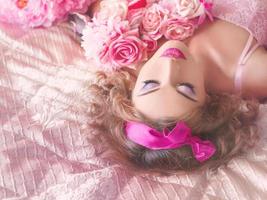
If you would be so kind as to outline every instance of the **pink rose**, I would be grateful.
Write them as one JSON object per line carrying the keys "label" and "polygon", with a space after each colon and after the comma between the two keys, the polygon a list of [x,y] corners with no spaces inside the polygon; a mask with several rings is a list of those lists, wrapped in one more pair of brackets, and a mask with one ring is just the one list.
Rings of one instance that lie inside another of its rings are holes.
{"label": "pink rose", "polygon": [[149,35],[152,39],[156,40],[160,38],[162,35],[159,30],[160,30],[162,22],[167,18],[168,11],[164,9],[159,5],[157,4],[153,4],[151,7],[147,8],[144,14],[142,22],[142,32],[145,34]]}
{"label": "pink rose", "polygon": [[131,67],[135,62],[140,61],[146,57],[145,53],[146,43],[139,39],[139,36],[131,33],[127,33],[123,35],[122,35],[111,43],[109,46],[109,50],[110,62],[116,67],[120,67],[124,66],[127,67]]}
{"label": "pink rose", "polygon": [[152,53],[153,52],[157,49],[158,45],[157,40],[153,40],[153,39],[146,35],[142,35],[142,39],[147,45],[146,49],[148,53]]}
{"label": "pink rose", "polygon": [[144,51],[146,47],[146,43],[139,39],[139,34],[137,29],[129,31],[129,27],[127,27],[127,22],[125,25],[125,21],[112,20],[108,21],[111,23],[102,23],[95,18],[94,21],[87,24],[83,32],[82,39],[82,47],[84,48],[86,57],[95,61],[97,65],[106,71],[115,70],[120,68],[124,66],[130,67],[135,62],[142,59],[147,54]]}
{"label": "pink rose", "polygon": [[137,9],[131,10],[128,12],[127,19],[129,22],[130,27],[133,29],[139,28],[139,27],[142,22],[143,17],[145,9],[141,8],[142,9]]}
{"label": "pink rose", "polygon": [[161,31],[164,35],[166,39],[175,40],[183,40],[192,35],[196,27],[193,21],[185,19],[171,18],[166,21],[162,27]]}

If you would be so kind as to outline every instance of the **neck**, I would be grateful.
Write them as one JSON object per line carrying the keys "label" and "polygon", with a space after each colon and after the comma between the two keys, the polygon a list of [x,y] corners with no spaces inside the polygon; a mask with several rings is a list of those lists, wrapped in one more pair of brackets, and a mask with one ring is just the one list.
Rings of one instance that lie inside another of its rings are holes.
{"label": "neck", "polygon": [[190,51],[200,65],[202,65],[205,79],[205,83],[207,91],[214,92],[234,92],[233,78],[234,76],[236,64],[236,58],[228,48],[225,47],[228,46],[223,43],[226,42],[220,39],[218,35],[218,31],[221,30],[221,20],[216,20],[213,22],[206,22],[195,32],[194,36],[188,39],[186,43]]}

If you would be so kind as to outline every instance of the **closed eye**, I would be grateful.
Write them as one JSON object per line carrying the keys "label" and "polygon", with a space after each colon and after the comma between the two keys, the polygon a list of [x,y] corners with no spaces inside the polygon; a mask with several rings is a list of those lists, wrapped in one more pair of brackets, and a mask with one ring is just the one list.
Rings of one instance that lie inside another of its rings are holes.
{"label": "closed eye", "polygon": [[[180,84],[176,86],[176,91],[181,95],[192,101],[197,102],[196,97],[196,93],[193,85],[189,83],[180,83]],[[139,95],[137,96],[143,96],[153,92],[160,89],[160,84],[158,81],[154,80],[145,80],[147,81],[143,81],[143,85],[141,89],[139,90],[141,91]]]}
{"label": "closed eye", "polygon": [[180,83],[180,84],[176,86],[177,91],[193,99],[195,99],[196,95],[196,93],[193,85],[189,83]]}
{"label": "closed eye", "polygon": [[158,88],[160,84],[159,83],[158,81],[154,80],[145,80],[147,81],[143,81],[143,85],[140,91],[141,91],[141,94],[146,93]]}

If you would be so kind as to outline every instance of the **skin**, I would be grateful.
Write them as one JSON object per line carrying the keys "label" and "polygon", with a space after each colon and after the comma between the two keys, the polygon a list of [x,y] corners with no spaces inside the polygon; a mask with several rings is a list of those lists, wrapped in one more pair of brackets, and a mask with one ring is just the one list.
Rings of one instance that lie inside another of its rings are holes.
{"label": "skin", "polygon": [[[230,93],[236,93],[234,85],[234,77],[236,70],[238,60],[249,36],[248,32],[240,27],[221,20],[215,20],[213,23],[207,22],[191,37],[183,41],[171,41],[161,40],[159,48],[146,63],[142,64],[137,72],[137,81],[133,90],[132,96],[132,100],[136,108],[146,116],[151,119],[176,118],[187,113],[204,104],[208,93],[219,93],[223,92]],[[255,97],[259,99],[267,97],[267,51],[262,47],[258,47],[250,57],[245,64],[242,76],[242,96],[245,98]],[[186,60],[162,57],[161,54],[170,47],[174,47],[179,49],[185,54]],[[191,92],[189,87],[183,86],[183,83],[189,83],[193,85],[195,91]],[[144,81],[155,80],[155,82],[145,84]],[[184,96],[188,96],[196,100],[195,102]],[[148,93],[144,95],[139,95],[143,93]],[[254,45],[257,40],[254,39]]]}
{"label": "skin", "polygon": [[[184,43],[177,41],[167,41],[157,51],[141,68],[138,74],[137,80],[132,95],[132,99],[135,105],[135,107],[148,117],[152,119],[159,118],[172,118],[191,111],[204,103],[206,98],[205,83],[205,79],[206,73],[203,65],[199,65],[198,61],[190,54],[187,47]],[[185,59],[179,58],[161,57],[165,50],[171,48],[179,48],[185,56]],[[148,80],[151,82],[143,83]],[[195,88],[189,88],[191,85]],[[189,87],[188,84],[191,84]]]}
{"label": "skin", "polygon": [[[207,97],[207,93],[236,93],[234,85],[234,78],[238,61],[247,41],[249,34],[245,29],[225,21],[216,19],[212,22],[206,22],[199,27],[195,32],[193,36],[183,41],[169,41],[162,39],[159,43],[159,49],[151,56],[147,62],[141,64],[135,72],[137,77],[137,81],[132,93],[132,99],[133,103],[138,110],[149,118],[153,119],[176,118],[187,113],[204,104]],[[242,82],[241,95],[245,98],[255,97],[261,100],[267,97],[267,50],[263,47],[258,47],[249,58],[245,64],[242,75]],[[185,55],[187,60],[181,59],[164,58],[160,56],[166,49],[172,47],[180,49]],[[156,80],[157,82],[147,84],[146,90],[155,90],[145,95],[141,95],[144,91],[144,81],[148,80]],[[91,15],[98,10],[100,1],[98,1],[92,6]],[[194,91],[190,93],[190,89],[182,83],[189,83],[193,85]],[[189,96],[197,101],[191,100],[185,97]],[[252,41],[255,45],[256,40]]]}

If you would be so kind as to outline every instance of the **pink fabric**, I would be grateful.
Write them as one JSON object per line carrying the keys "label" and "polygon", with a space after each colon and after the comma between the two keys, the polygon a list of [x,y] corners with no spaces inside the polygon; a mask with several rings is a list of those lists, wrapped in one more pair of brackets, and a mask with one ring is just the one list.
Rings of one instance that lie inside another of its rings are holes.
{"label": "pink fabric", "polygon": [[207,140],[202,140],[197,136],[191,136],[191,129],[183,122],[178,122],[174,128],[171,131],[164,129],[162,133],[153,128],[143,123],[130,121],[125,124],[125,133],[128,139],[136,143],[149,149],[155,150],[166,149],[175,149],[181,147],[185,145],[190,145],[194,156],[199,162],[203,162],[208,159],[216,152],[216,148],[212,142]]}
{"label": "pink fabric", "polygon": [[250,34],[248,40],[242,53],[239,59],[235,75],[234,81],[236,92],[240,93],[241,91],[242,93],[242,73],[245,66],[245,64],[248,59],[254,51],[258,48],[260,44],[258,43],[256,43],[252,48],[253,40],[253,36],[254,35]]}
{"label": "pink fabric", "polygon": [[256,49],[259,45],[263,45],[267,47],[267,4],[266,0],[252,0],[254,1],[248,0],[213,0],[214,4],[213,15],[218,18],[229,22],[239,26],[247,30],[250,36],[252,35],[257,41],[257,45],[252,47],[252,38],[249,38],[246,45],[245,44],[244,49],[240,56],[239,60],[237,64],[237,69],[235,75],[235,88],[236,92],[240,93],[242,88],[242,72],[246,61],[249,57]]}
{"label": "pink fabric", "polygon": [[213,0],[214,4],[213,13],[214,16],[242,27],[252,33],[254,37],[258,40],[259,43],[263,45],[267,45],[267,4],[266,0]]}
{"label": "pink fabric", "polygon": [[233,159],[230,163],[228,168],[220,167],[217,175],[204,170],[191,173],[182,173],[168,177],[153,176],[149,174],[137,174],[124,166],[114,161],[113,152],[100,135],[96,136],[96,141],[91,139],[95,132],[86,128],[88,119],[86,115],[88,96],[86,92],[87,85],[93,80],[92,67],[85,58],[77,38],[69,26],[63,25],[47,29],[36,29],[26,33],[11,26],[0,25],[0,199],[25,200],[105,200],[109,199],[120,200],[165,200],[169,199],[182,200],[193,200],[236,199],[248,200],[255,199],[267,199],[267,105],[261,105],[259,119],[257,123],[260,133],[260,141],[254,149],[249,149],[247,155]]}

